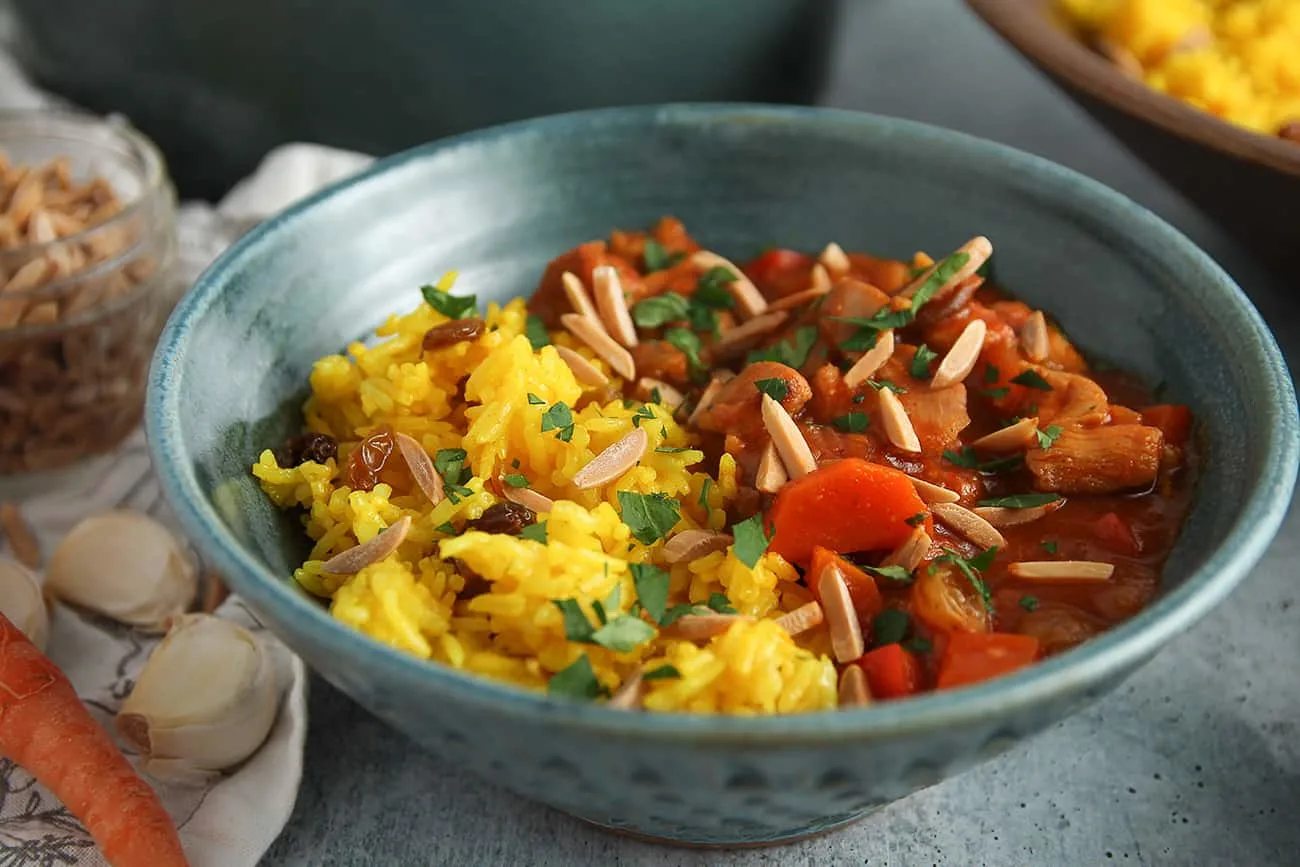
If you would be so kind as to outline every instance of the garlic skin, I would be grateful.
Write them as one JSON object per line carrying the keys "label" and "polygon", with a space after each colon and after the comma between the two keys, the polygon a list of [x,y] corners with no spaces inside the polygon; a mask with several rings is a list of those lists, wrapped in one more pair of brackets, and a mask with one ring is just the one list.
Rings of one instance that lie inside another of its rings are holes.
{"label": "garlic skin", "polygon": [[162,628],[170,618],[184,612],[197,596],[197,568],[186,550],[164,526],[141,512],[113,510],[93,515],[81,521],[65,536],[51,557],[46,570],[45,590],[56,598],[127,624],[150,628]]}
{"label": "garlic skin", "polygon": [[39,583],[33,574],[19,563],[5,558],[0,558],[0,610],[41,652],[45,651],[49,629],[49,615]]}
{"label": "garlic skin", "polygon": [[186,785],[202,785],[252,755],[267,738],[277,714],[281,687],[272,656],[251,632],[228,620],[207,614],[187,614],[175,619],[166,637],[157,645],[116,717],[116,727],[125,740],[141,752],[143,770],[159,780]]}

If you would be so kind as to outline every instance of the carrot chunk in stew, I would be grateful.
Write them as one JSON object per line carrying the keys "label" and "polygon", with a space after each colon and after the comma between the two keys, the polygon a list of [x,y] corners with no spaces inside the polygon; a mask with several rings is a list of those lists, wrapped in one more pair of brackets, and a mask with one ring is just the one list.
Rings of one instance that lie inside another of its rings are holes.
{"label": "carrot chunk in stew", "polygon": [[866,674],[872,697],[876,699],[892,699],[901,698],[917,693],[922,687],[923,671],[918,657],[897,643],[892,643],[867,652],[857,663]]}
{"label": "carrot chunk in stew", "polygon": [[807,573],[811,580],[809,586],[816,598],[817,577],[826,566],[833,565],[838,568],[847,586],[856,612],[862,624],[867,625],[883,608],[883,598],[874,578],[856,566],[825,547],[818,546],[813,549]]}
{"label": "carrot chunk in stew", "polygon": [[1039,640],[1031,636],[1006,633],[991,633],[985,634],[959,633],[949,637],[938,672],[936,688],[943,689],[968,685],[1008,674],[1030,665],[1040,656]]}

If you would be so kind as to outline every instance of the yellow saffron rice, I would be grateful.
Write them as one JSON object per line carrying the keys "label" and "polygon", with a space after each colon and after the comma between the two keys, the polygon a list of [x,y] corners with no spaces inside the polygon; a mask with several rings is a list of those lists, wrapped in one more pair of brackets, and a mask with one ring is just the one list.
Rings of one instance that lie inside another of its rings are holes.
{"label": "yellow saffron rice", "polygon": [[[724,528],[726,507],[737,491],[735,461],[724,455],[716,478],[691,468],[704,460],[692,439],[663,406],[622,399],[601,400],[579,382],[550,344],[535,351],[527,335],[525,302],[488,306],[483,337],[426,352],[421,343],[428,330],[449,320],[426,303],[383,324],[373,347],[358,343],[315,362],[304,412],[307,429],[337,439],[340,458],[283,469],[267,449],[251,470],[278,507],[303,509],[303,525],[315,547],[293,577],[304,589],[328,601],[333,616],[384,643],[424,659],[532,689],[545,690],[551,677],[586,658],[600,687],[612,693],[639,671],[676,672],[645,681],[644,708],[655,711],[758,714],[816,711],[836,706],[836,675],[822,628],[793,639],[772,620],[810,600],[793,566],[768,552],[751,569],[730,549],[670,569],[668,605],[707,602],[721,593],[744,619],[701,645],[654,635],[626,652],[566,638],[565,616],[554,601],[574,599],[592,624],[630,612],[638,601],[631,565],[657,563],[663,540],[644,545],[621,519],[618,491],[665,495],[680,503],[680,520],[673,530]],[[343,465],[360,440],[386,426],[417,439],[431,456],[443,449],[464,449],[472,475],[464,492],[433,505],[417,490],[399,495],[381,481],[370,491],[348,489]],[[546,522],[545,541],[462,528],[499,501],[485,480],[523,474],[531,487],[556,502]],[[569,480],[600,451],[633,430],[636,424],[648,431],[651,447],[637,464],[611,483],[580,491]],[[395,553],[349,576],[325,574],[322,562],[375,536],[405,515],[413,521],[406,539]],[[558,402],[574,408],[571,437],[544,430],[543,414]],[[551,341],[579,350],[612,379],[608,365],[562,333],[551,333]],[[469,590],[453,559],[487,583]]]}

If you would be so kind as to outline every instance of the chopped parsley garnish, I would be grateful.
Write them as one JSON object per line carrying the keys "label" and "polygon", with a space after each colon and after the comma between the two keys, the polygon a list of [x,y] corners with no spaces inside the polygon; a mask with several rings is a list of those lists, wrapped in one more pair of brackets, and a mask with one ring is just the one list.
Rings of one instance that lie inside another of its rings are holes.
{"label": "chopped parsley garnish", "polygon": [[919,512],[904,520],[910,527],[918,527],[924,524],[928,516],[928,512]]}
{"label": "chopped parsley garnish", "polygon": [[875,617],[872,622],[873,646],[877,647],[900,642],[904,639],[910,627],[910,618],[905,612],[894,608],[887,608]]}
{"label": "chopped parsley garnish", "polygon": [[866,351],[874,348],[881,331],[904,327],[914,320],[914,313],[910,310],[894,310],[887,305],[882,307],[869,317],[829,317],[832,321],[843,322],[858,326],[857,330],[849,337],[839,344],[840,349],[847,352]]}
{"label": "chopped parsley garnish", "polygon": [[467,458],[466,450],[457,448],[455,449],[441,449],[435,454],[434,461],[435,470],[441,475],[445,483],[445,492],[448,498],[455,504],[459,503],[460,498],[472,494],[471,490],[463,485],[471,477],[471,469],[465,465]]}
{"label": "chopped parsley garnish", "polygon": [[442,285],[443,281],[439,281],[439,285],[425,285],[421,287],[421,292],[425,300],[432,308],[450,319],[462,319],[475,313],[478,305],[476,296],[457,296],[449,294]]}
{"label": "chopped parsley garnish", "polygon": [[535,351],[551,343],[549,333],[540,317],[529,313],[526,320],[525,335]]}
{"label": "chopped parsley garnish", "polygon": [[737,275],[728,268],[723,266],[716,266],[709,269],[700,276],[693,298],[705,306],[715,309],[726,309],[734,306],[735,300],[728,286],[738,279]]}
{"label": "chopped parsley garnish", "polygon": [[458,532],[453,524],[449,521],[448,521],[435,527],[435,531],[449,535],[457,535]]}
{"label": "chopped parsley garnish", "polygon": [[985,499],[978,502],[978,506],[985,507],[1016,509],[1034,508],[1056,502],[1061,499],[1058,494],[1046,493],[1028,493]]}
{"label": "chopped parsley garnish", "polygon": [[642,680],[677,679],[681,677],[680,671],[671,664],[665,664],[642,674]]}
{"label": "chopped parsley garnish", "polygon": [[511,487],[518,488],[523,488],[528,487],[529,483],[527,477],[519,473],[510,473],[503,476],[503,481]]}
{"label": "chopped parsley garnish", "polygon": [[511,462],[512,468],[516,469],[520,469],[520,461],[518,458],[514,458]]}
{"label": "chopped parsley garnish", "polygon": [[631,419],[634,427],[639,427],[641,420],[653,420],[657,417],[648,404],[643,404],[636,412]]}
{"label": "chopped parsley garnish", "polygon": [[907,388],[898,385],[888,380],[873,380],[869,379],[867,382],[875,391],[888,390],[897,394],[903,394],[908,392]]}
{"label": "chopped parsley garnish", "polygon": [[738,559],[752,569],[768,548],[773,537],[764,526],[762,513],[759,513],[733,526],[733,548]]}
{"label": "chopped parsley garnish", "polygon": [[542,521],[527,526],[522,529],[519,534],[520,538],[529,540],[545,544],[548,542],[547,521]]}
{"label": "chopped parsley garnish", "polygon": [[903,584],[912,582],[912,573],[900,565],[889,565],[891,566],[876,567],[864,566],[865,571],[891,581]]}
{"label": "chopped parsley garnish", "polygon": [[545,405],[545,401],[534,393],[527,393],[527,401],[529,405]]}
{"label": "chopped parsley garnish", "polygon": [[672,454],[681,453],[694,450],[689,447],[676,447],[660,446],[654,450],[659,453]]}
{"label": "chopped parsley garnish", "polygon": [[547,687],[548,693],[552,695],[561,695],[572,698],[591,700],[608,693],[596,677],[589,659],[584,653],[573,663],[550,678]]}
{"label": "chopped parsley garnish", "polygon": [[933,648],[932,643],[928,640],[919,636],[909,639],[901,644],[905,649],[914,653],[925,653],[930,652]]}
{"label": "chopped parsley garnish", "polygon": [[1020,598],[1019,603],[1020,607],[1026,611],[1032,612],[1038,609],[1039,605],[1039,601],[1037,597],[1030,595],[1025,595]]}
{"label": "chopped parsley garnish", "polygon": [[988,364],[985,370],[984,377],[984,383],[991,384],[997,382],[1000,377],[1000,371],[994,364]]}
{"label": "chopped parsley garnish", "polygon": [[999,387],[997,388],[985,389],[980,392],[993,400],[999,400],[1005,397],[1009,394],[1010,390],[1008,387]]}
{"label": "chopped parsley garnish", "polygon": [[[562,612],[567,641],[596,644],[618,652],[630,651],[654,636],[654,627],[637,617],[629,614],[620,614],[611,618],[606,615],[604,603],[593,603],[593,608],[601,624],[598,628],[592,625],[576,599],[552,600],[552,604]],[[617,599],[611,595],[610,606],[617,604]]]}
{"label": "chopped parsley garnish", "polygon": [[797,328],[791,338],[766,349],[751,351],[747,357],[747,362],[752,364],[758,361],[775,361],[797,370],[806,363],[808,356],[817,340],[818,330],[816,325],[808,325]]}
{"label": "chopped parsley garnish", "polygon": [[576,599],[552,600],[552,604],[562,613],[566,639],[570,641],[589,643],[595,631]]}
{"label": "chopped parsley garnish", "polygon": [[938,354],[923,343],[917,349],[909,365],[909,372],[915,379],[929,379],[931,362],[938,358]]}
{"label": "chopped parsley garnish", "polygon": [[1024,459],[1020,454],[981,462],[975,452],[970,446],[963,446],[959,451],[945,450],[943,454],[944,459],[957,466],[970,469],[975,469],[981,472],[990,473],[1018,465]]}
{"label": "chopped parsley garnish", "polygon": [[574,421],[570,407],[565,402],[557,402],[551,406],[544,412],[541,422],[541,432],[556,430],[556,438],[566,442],[571,441],[574,431]]}
{"label": "chopped parsley garnish", "polygon": [[1052,386],[1036,371],[1032,369],[1027,369],[1012,379],[1011,382],[1019,385],[1044,391],[1053,391]]}
{"label": "chopped parsley garnish", "polygon": [[939,261],[931,274],[912,296],[912,306],[908,312],[914,315],[947,283],[969,262],[969,254],[962,252],[956,252]]}
{"label": "chopped parsley garnish", "polygon": [[775,400],[780,401],[786,398],[788,394],[788,385],[785,380],[777,377],[756,380],[754,383],[755,388],[762,393],[770,396]]}
{"label": "chopped parsley garnish", "polygon": [[1048,554],[1055,555],[1058,553],[1058,543],[1052,539],[1047,541],[1043,541],[1039,544]]}
{"label": "chopped parsley garnish", "polygon": [[685,320],[687,317],[689,304],[686,298],[674,292],[667,292],[662,295],[651,297],[641,301],[632,308],[631,313],[634,323],[643,328],[658,328],[670,322]]}
{"label": "chopped parsley garnish", "polygon": [[666,627],[674,623],[682,617],[689,615],[707,615],[711,613],[728,614],[734,614],[738,611],[732,606],[725,595],[715,591],[710,596],[706,603],[686,603],[673,606],[666,611],[660,625]]}
{"label": "chopped parsley garnish", "polygon": [[1063,428],[1058,425],[1050,425],[1036,432],[1036,436],[1041,449],[1045,449],[1050,448],[1063,433]]}
{"label": "chopped parsley garnish", "polygon": [[669,576],[667,572],[650,564],[635,563],[629,565],[637,595],[641,608],[647,612],[656,623],[660,622],[664,618],[669,590]]}
{"label": "chopped parsley garnish", "polygon": [[692,371],[702,370],[703,364],[699,355],[701,344],[699,337],[692,331],[686,328],[678,327],[671,327],[664,332],[663,339],[683,352],[686,356]]}
{"label": "chopped parsley garnish", "polygon": [[708,607],[716,613],[725,614],[734,614],[738,613],[736,608],[732,606],[725,594],[716,591],[711,593],[706,603]]}
{"label": "chopped parsley garnish", "polygon": [[653,239],[647,239],[644,246],[643,259],[646,273],[668,269],[680,262],[684,257],[684,253],[678,252],[670,253],[657,241]]}
{"label": "chopped parsley garnish", "polygon": [[712,484],[712,479],[706,477],[702,485],[698,500],[699,505],[704,509],[707,517],[710,507],[708,500],[710,491]]}
{"label": "chopped parsley garnish", "polygon": [[667,535],[680,518],[680,507],[679,503],[663,494],[644,494],[627,491],[618,491],[618,497],[622,522],[627,525],[636,539],[646,545],[652,544]]}
{"label": "chopped parsley garnish", "polygon": [[945,553],[938,558],[935,563],[942,562],[952,563],[966,578],[979,595],[987,611],[991,613],[994,609],[990,590],[980,575],[991,565],[996,555],[998,548],[994,546],[971,558],[964,558],[958,553],[950,549],[944,549]]}
{"label": "chopped parsley garnish", "polygon": [[840,431],[854,433],[861,433],[867,430],[869,423],[869,418],[865,412],[851,412],[842,416],[832,419],[831,424]]}
{"label": "chopped parsley garnish", "polygon": [[853,397],[851,402],[855,405],[860,405],[865,399],[865,394],[858,394]]}

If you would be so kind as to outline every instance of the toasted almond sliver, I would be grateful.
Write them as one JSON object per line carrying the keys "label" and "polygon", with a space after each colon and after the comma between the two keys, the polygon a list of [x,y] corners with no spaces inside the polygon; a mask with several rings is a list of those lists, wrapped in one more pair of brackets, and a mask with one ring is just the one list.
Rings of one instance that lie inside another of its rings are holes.
{"label": "toasted almond sliver", "polygon": [[637,346],[638,341],[635,326],[630,314],[617,269],[612,266],[601,265],[593,269],[594,296],[597,309],[607,332],[625,347]]}
{"label": "toasted almond sliver", "polygon": [[635,364],[631,354],[606,333],[596,321],[575,313],[561,315],[562,325],[609,364],[613,371],[626,380],[635,379]]}
{"label": "toasted almond sliver", "polygon": [[366,542],[342,552],[326,561],[321,565],[321,571],[332,574],[341,575],[355,574],[367,566],[382,560],[396,551],[408,534],[412,521],[408,515],[402,518]]}
{"label": "toasted almond sliver", "polygon": [[637,427],[603,450],[573,476],[572,484],[582,490],[608,483],[620,477],[639,462],[648,447],[649,439],[645,428]]}
{"label": "toasted almond sliver", "polygon": [[[956,250],[955,253],[967,253],[968,262],[960,269],[930,297],[934,297],[975,274],[991,256],[993,249],[991,243],[986,237],[978,236],[968,241]],[[918,276],[897,294],[910,298],[922,287],[937,268],[937,263]]]}
{"label": "toasted almond sliver", "polygon": [[641,672],[637,671],[623,683],[607,702],[608,707],[620,710],[635,710],[640,708],[645,690],[645,686]]}
{"label": "toasted almond sliver", "polygon": [[530,488],[519,488],[506,485],[502,493],[505,499],[527,508],[535,513],[548,513],[554,509],[554,501],[542,494]]}
{"label": "toasted almond sliver", "polygon": [[1070,561],[1028,561],[1009,564],[1008,571],[1013,577],[1023,580],[1058,581],[1105,581],[1110,579],[1115,571],[1112,564],[1093,561]]}
{"label": "toasted almond sliver", "polygon": [[19,269],[8,281],[0,291],[7,292],[29,291],[47,280],[52,270],[52,263],[48,259],[41,257],[28,262]]}
{"label": "toasted almond sliver", "polygon": [[960,500],[959,494],[947,488],[915,477],[909,476],[919,497],[927,504],[940,503],[954,503]]}
{"label": "toasted almond sliver", "polygon": [[728,288],[736,299],[740,311],[746,319],[758,316],[766,310],[767,301],[742,270],[729,260],[713,252],[701,250],[691,256],[692,263],[703,269],[718,267],[725,267],[736,276],[735,280],[728,284]]}
{"label": "toasted almond sliver", "polygon": [[735,376],[728,371],[722,371],[714,374],[712,379],[701,395],[696,405],[687,418],[687,423],[693,426],[699,417],[708,407],[724,384]]}
{"label": "toasted almond sliver", "polygon": [[837,662],[844,663],[855,661],[863,655],[865,647],[861,626],[846,583],[840,569],[833,561],[823,567],[817,578],[817,591],[829,630],[832,652]]}
{"label": "toasted almond sliver", "polygon": [[672,536],[661,549],[661,557],[665,563],[670,565],[682,562],[688,563],[706,556],[717,551],[722,551],[732,544],[733,539],[731,535],[704,529],[689,529]]}
{"label": "toasted almond sliver", "polygon": [[57,322],[59,318],[58,302],[49,301],[33,305],[23,316],[22,321],[23,325],[48,325]]}
{"label": "toasted almond sliver", "polygon": [[[676,388],[670,384],[651,377],[642,377],[637,381],[637,386],[640,392],[647,396],[643,399],[648,402],[656,402],[666,407],[670,412],[674,412],[685,402],[685,396]],[[660,398],[656,401],[652,400],[657,391]]]}
{"label": "toasted almond sliver", "polygon": [[0,503],[0,526],[16,559],[28,568],[35,570],[41,567],[43,558],[40,545],[29,523],[23,515],[19,506],[13,503]]}
{"label": "toasted almond sliver", "polygon": [[900,450],[915,453],[921,453],[921,444],[912,424],[901,402],[895,393],[889,389],[882,389],[878,393],[883,425],[886,435],[892,444]]}
{"label": "toasted almond sliver", "polygon": [[940,362],[931,381],[931,388],[941,389],[962,381],[970,374],[978,360],[987,332],[987,323],[982,319],[972,319],[965,327],[958,338]]}
{"label": "toasted almond sliver", "polygon": [[1050,353],[1050,344],[1048,328],[1045,316],[1041,310],[1032,312],[1022,327],[1019,334],[1020,341],[1027,357],[1037,363],[1046,360]]}
{"label": "toasted almond sliver", "polygon": [[875,346],[866,352],[862,356],[843,376],[844,383],[851,388],[856,388],[871,377],[892,357],[895,347],[895,339],[892,329],[883,331],[878,334]]}
{"label": "toasted almond sliver", "polygon": [[706,641],[728,631],[735,623],[749,620],[749,618],[736,614],[708,613],[710,614],[691,614],[683,615],[671,624],[663,628],[660,633],[662,637],[688,641]]}
{"label": "toasted almond sliver", "polygon": [[850,260],[841,246],[834,242],[829,242],[818,257],[818,262],[824,266],[832,276],[837,277],[847,273],[851,268]]}
{"label": "toasted almond sliver", "polygon": [[999,528],[1015,526],[1031,522],[1040,519],[1055,510],[1055,506],[1048,505],[1020,509],[1001,507],[976,507],[972,511],[993,526]]}
{"label": "toasted almond sliver", "polygon": [[881,566],[901,566],[909,572],[914,571],[926,557],[932,545],[932,539],[923,527],[916,527],[905,541],[882,562]]}
{"label": "toasted almond sliver", "polygon": [[597,323],[601,321],[596,308],[583,282],[576,274],[567,271],[562,274],[561,280],[564,291],[574,312]]}
{"label": "toasted almond sliver", "polygon": [[737,355],[749,348],[761,338],[777,330],[787,319],[789,314],[783,311],[773,312],[768,311],[722,333],[719,338],[710,348],[714,358],[719,359]]}
{"label": "toasted almond sliver", "polygon": [[857,665],[848,665],[841,674],[838,689],[838,702],[840,707],[859,707],[871,704],[872,699],[867,678],[863,669]]}
{"label": "toasted almond sliver", "polygon": [[812,601],[777,618],[776,623],[792,636],[797,636],[823,623],[825,618],[821,605],[817,601]]}
{"label": "toasted almond sliver", "polygon": [[825,275],[825,269],[820,266],[814,266],[813,286],[808,289],[793,293],[770,303],[767,309],[769,313],[784,311],[800,308],[828,294],[832,287],[827,276],[827,282],[820,284],[816,275],[820,273]]}
{"label": "toasted almond sliver", "polygon": [[768,394],[764,393],[762,399],[762,416],[765,427],[780,456],[788,475],[792,478],[800,478],[817,469],[816,461],[807,442],[786,409]]}
{"label": "toasted almond sliver", "polygon": [[1037,429],[1037,418],[1026,418],[973,441],[969,446],[979,451],[998,453],[1010,453],[1024,450],[1034,443]]}
{"label": "toasted almond sliver", "polygon": [[432,505],[436,505],[444,499],[444,484],[432,460],[419,442],[407,434],[399,433],[395,435],[395,440],[413,479]]}
{"label": "toasted almond sliver", "polygon": [[773,441],[770,438],[763,450],[756,472],[755,481],[755,488],[763,493],[774,494],[778,492],[790,478]]}
{"label": "toasted almond sliver", "polygon": [[955,503],[936,503],[931,505],[931,511],[934,517],[971,542],[985,549],[1005,546],[1006,542],[1001,533],[987,521],[976,514]]}
{"label": "toasted almond sliver", "polygon": [[830,273],[822,263],[818,262],[813,265],[810,274],[810,289],[804,291],[814,291],[823,294],[827,293],[831,290],[833,282]]}
{"label": "toasted almond sliver", "polygon": [[603,372],[578,352],[568,347],[556,345],[555,348],[557,353],[580,383],[591,386],[600,387],[608,384],[610,380]]}
{"label": "toasted almond sliver", "polygon": [[37,209],[30,215],[28,227],[28,238],[31,243],[38,244],[48,243],[57,239],[58,234],[47,212],[41,209]]}

